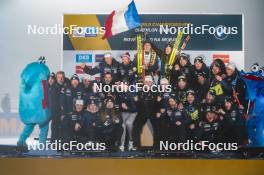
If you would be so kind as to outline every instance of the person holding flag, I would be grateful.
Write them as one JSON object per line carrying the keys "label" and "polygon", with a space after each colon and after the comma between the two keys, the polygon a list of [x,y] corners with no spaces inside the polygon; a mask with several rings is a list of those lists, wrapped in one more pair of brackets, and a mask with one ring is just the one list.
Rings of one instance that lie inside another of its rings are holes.
{"label": "person holding flag", "polygon": [[[106,21],[105,24],[105,33],[103,37],[103,39],[108,39],[113,36],[120,33],[125,32],[140,26],[140,21],[134,0],[128,6],[124,8],[119,10],[115,10],[108,16]],[[138,75],[143,75],[144,78],[145,74],[148,74],[146,75],[152,74],[158,70],[158,62],[157,55],[153,49],[152,50],[151,45],[149,41],[145,42],[142,49],[142,40],[141,36],[137,36],[137,44],[138,52],[137,57],[134,62],[134,66],[132,70],[137,71]]]}

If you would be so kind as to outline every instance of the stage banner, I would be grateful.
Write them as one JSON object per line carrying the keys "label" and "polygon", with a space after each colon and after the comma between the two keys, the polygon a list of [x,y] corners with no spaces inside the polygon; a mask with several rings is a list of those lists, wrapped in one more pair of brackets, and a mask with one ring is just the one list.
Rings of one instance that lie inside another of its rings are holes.
{"label": "stage banner", "polygon": [[[186,47],[182,52],[189,54],[192,62],[195,57],[199,55],[204,55],[206,58],[206,63],[210,64],[214,59],[218,58],[222,59],[226,63],[231,61],[235,63],[239,69],[244,69],[243,34],[243,16],[240,14],[236,15],[218,14],[140,14],[141,26],[126,32],[119,34],[108,39],[103,40],[102,37],[105,31],[104,24],[108,15],[98,14],[64,14],[63,23],[64,28],[63,41],[63,55],[62,68],[66,73],[67,76],[71,76],[72,74],[76,73],[82,76],[83,72],[79,65],[84,62],[93,67],[97,65],[103,58],[103,54],[110,51],[116,60],[120,61],[120,55],[128,51],[134,60],[137,44],[136,39],[136,35],[140,33],[148,39],[159,48],[163,49],[166,43],[170,42],[174,42],[180,29],[183,33],[183,38],[190,34],[190,39]],[[99,77],[96,74],[94,78]]]}

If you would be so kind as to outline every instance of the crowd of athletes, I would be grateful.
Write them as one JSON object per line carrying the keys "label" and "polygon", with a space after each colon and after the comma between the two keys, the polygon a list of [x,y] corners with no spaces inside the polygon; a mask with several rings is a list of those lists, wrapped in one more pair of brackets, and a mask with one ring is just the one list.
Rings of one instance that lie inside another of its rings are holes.
{"label": "crowd of athletes", "polygon": [[[191,59],[188,54],[182,53],[178,54],[172,66],[167,65],[173,47],[171,43],[166,44],[163,50],[158,48],[152,43],[147,41],[143,44],[144,62],[142,68],[144,73],[138,74],[137,54],[133,57],[127,52],[121,55],[120,63],[109,53],[105,53],[104,58],[96,67],[92,68],[84,64],[80,65],[85,73],[81,79],[76,73],[70,77],[65,77],[64,71],[59,71],[50,75],[49,80],[49,96],[52,120],[51,121],[51,141],[60,140],[67,142],[71,140],[76,140],[80,142],[92,142],[105,143],[107,149],[123,151],[127,150],[131,151],[142,148],[141,138],[142,130],[147,121],[150,121],[149,129],[151,128],[153,139],[153,149],[159,149],[160,141],[183,142],[190,140],[197,142],[204,140],[212,142],[235,143],[239,146],[245,144],[247,140],[247,134],[245,125],[247,108],[247,102],[245,99],[245,86],[243,81],[240,76],[235,64],[231,62],[226,64],[220,59],[216,59],[212,61],[211,65],[205,65],[205,56],[197,55]],[[133,92],[128,91],[122,92],[102,92],[96,91],[93,87],[95,82],[104,85],[116,85],[120,84],[124,87],[137,83],[142,82],[145,86],[159,85],[163,87],[170,85],[172,92],[159,92],[145,91]],[[94,74],[100,74],[100,80],[91,79]]]}

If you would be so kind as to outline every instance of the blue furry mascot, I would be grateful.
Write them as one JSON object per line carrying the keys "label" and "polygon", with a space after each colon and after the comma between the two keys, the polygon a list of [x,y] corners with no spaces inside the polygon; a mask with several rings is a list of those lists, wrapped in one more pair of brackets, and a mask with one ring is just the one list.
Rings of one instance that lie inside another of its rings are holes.
{"label": "blue furry mascot", "polygon": [[249,116],[247,124],[249,140],[250,140],[250,146],[252,146],[263,147],[264,145],[264,67],[260,68],[257,62],[251,66],[251,72],[245,73],[247,72],[241,71],[242,80],[243,79],[245,83],[247,88],[246,95],[250,105],[248,112]]}
{"label": "blue furry mascot", "polygon": [[18,146],[26,146],[26,140],[30,135],[33,131],[35,125],[39,125],[40,130],[39,139],[39,143],[45,143],[48,131],[50,116],[48,105],[48,86],[47,81],[50,74],[49,68],[45,64],[45,57],[40,57],[38,61],[28,64],[24,69],[21,74],[20,90],[19,99],[19,113],[21,121],[25,124],[25,126],[22,132],[18,141]]}

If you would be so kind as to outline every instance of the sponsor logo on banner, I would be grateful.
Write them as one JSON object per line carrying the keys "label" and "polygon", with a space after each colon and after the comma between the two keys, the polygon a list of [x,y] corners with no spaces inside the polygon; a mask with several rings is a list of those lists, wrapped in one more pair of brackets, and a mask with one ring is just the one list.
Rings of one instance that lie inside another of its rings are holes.
{"label": "sponsor logo on banner", "polygon": [[75,37],[97,37],[99,34],[102,35],[105,33],[105,29],[104,27],[92,26],[87,26],[83,27],[76,27],[74,28],[72,36]]}
{"label": "sponsor logo on banner", "polygon": [[213,60],[218,59],[220,59],[226,64],[230,62],[230,55],[228,54],[213,54]]}
{"label": "sponsor logo on banner", "polygon": [[76,54],[76,62],[79,63],[92,63],[92,54]]}
{"label": "sponsor logo on banner", "polygon": [[104,54],[96,54],[95,57],[95,62],[102,62],[104,58]]}

